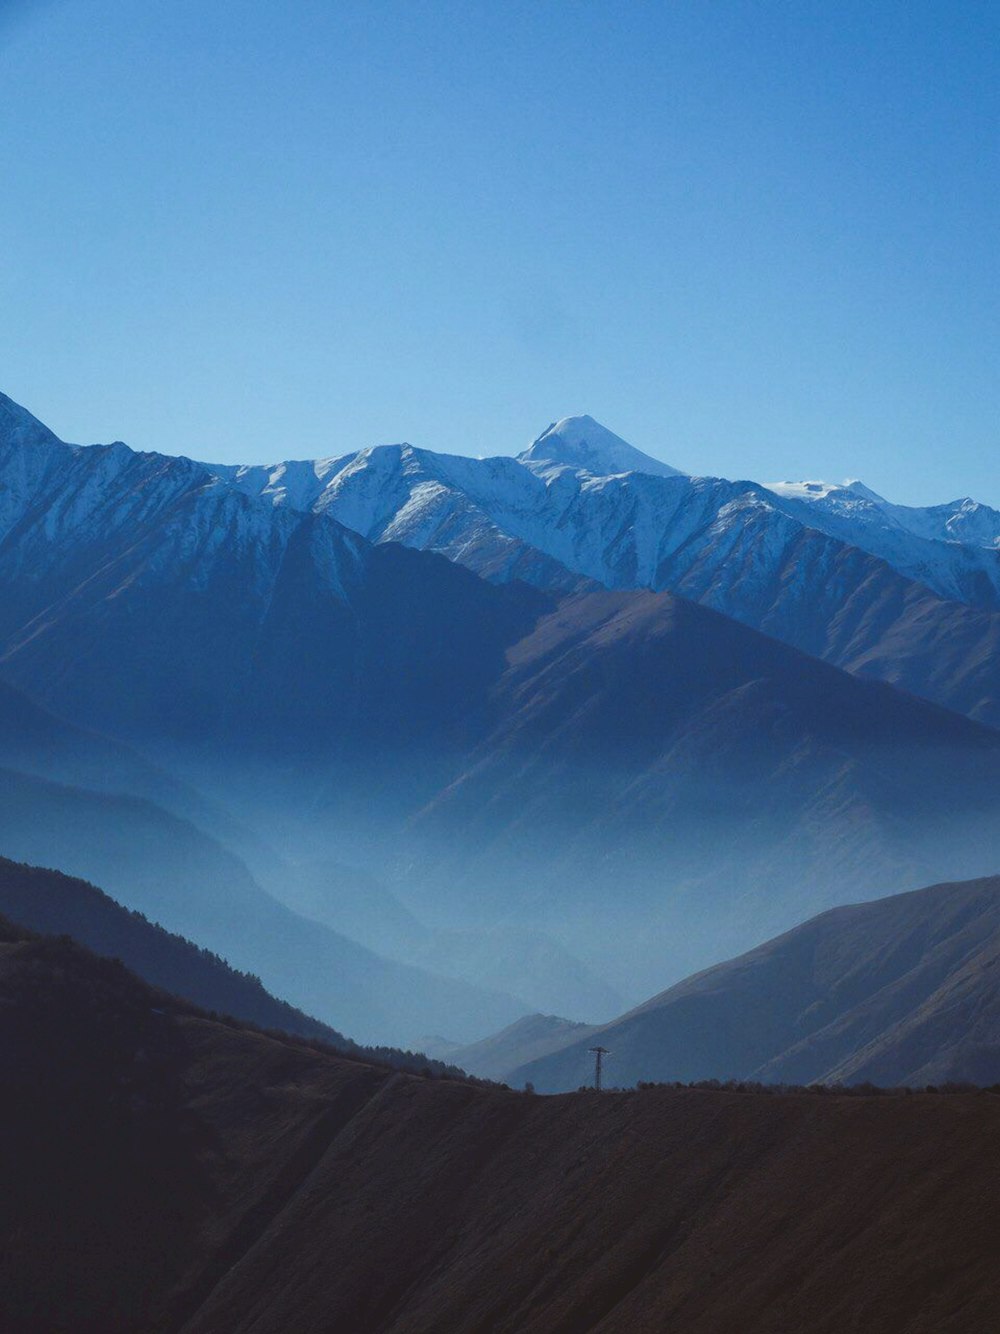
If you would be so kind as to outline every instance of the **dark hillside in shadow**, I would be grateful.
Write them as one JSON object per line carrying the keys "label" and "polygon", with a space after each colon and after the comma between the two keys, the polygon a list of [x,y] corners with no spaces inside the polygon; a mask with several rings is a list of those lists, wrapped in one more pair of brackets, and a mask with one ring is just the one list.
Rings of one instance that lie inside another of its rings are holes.
{"label": "dark hillside in shadow", "polygon": [[7,1332],[253,1331],[258,1334],[469,1332],[647,1334],[677,1328],[697,1334],[776,1331],[984,1331],[1000,1324],[994,1224],[1000,1099],[991,1093],[866,1097],[669,1090],[546,1098],[404,1075],[208,1018],[64,940],[35,939],[9,928],[0,947],[0,1053],[8,1089],[0,1107],[3,1139],[0,1322]]}

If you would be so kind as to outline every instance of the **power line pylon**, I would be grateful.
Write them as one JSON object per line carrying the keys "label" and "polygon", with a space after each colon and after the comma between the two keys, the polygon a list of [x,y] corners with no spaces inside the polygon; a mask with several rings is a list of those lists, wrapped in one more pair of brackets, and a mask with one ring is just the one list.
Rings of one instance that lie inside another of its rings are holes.
{"label": "power line pylon", "polygon": [[603,1057],[610,1054],[609,1050],[601,1046],[596,1046],[588,1050],[595,1054],[595,1066],[594,1087],[596,1091],[600,1092],[602,1087],[602,1065]]}

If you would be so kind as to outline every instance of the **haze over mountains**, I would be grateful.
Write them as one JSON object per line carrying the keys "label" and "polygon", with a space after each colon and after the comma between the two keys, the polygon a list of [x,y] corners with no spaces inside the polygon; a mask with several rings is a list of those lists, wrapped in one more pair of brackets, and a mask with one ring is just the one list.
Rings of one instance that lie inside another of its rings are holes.
{"label": "haze over mountains", "polygon": [[1000,1072],[1000,999],[996,971],[1000,963],[1000,876],[955,884],[939,885],[875,901],[832,909],[745,954],[682,981],[607,1025],[582,1028],[542,1016],[521,1020],[493,1038],[450,1054],[469,1069],[520,1086],[529,1080],[541,1092],[565,1091],[586,1082],[593,1065],[589,1049],[599,1042],[612,1050],[607,1079],[627,1087],[641,1081],[754,1080],[778,1084],[834,1083],[921,1086],[951,1082],[993,1083]]}
{"label": "haze over mountains", "polygon": [[0,918],[40,935],[67,937],[95,954],[123,963],[150,985],[227,1018],[231,1016],[266,1030],[275,1030],[322,1042],[346,1054],[416,1072],[457,1075],[461,1072],[417,1053],[384,1048],[366,1048],[268,993],[253,975],[231,969],[220,957],[156,925],[134,910],[125,909],[93,885],[58,873],[0,859]]}
{"label": "haze over mountains", "polygon": [[461,1027],[470,1039],[482,1032],[485,1020],[496,1026],[514,1019],[526,1006],[511,996],[379,956],[343,934],[296,913],[262,889],[241,860],[200,830],[147,802],[124,795],[109,796],[0,770],[0,847],[14,860],[58,869],[98,884],[128,907],[220,954],[237,968],[259,974],[270,990],[356,1039],[371,1044],[411,1045],[424,1033]]}
{"label": "haze over mountains", "polygon": [[[468,1026],[541,1008],[604,1021],[625,1003],[838,902],[995,870],[994,826],[1000,809],[999,733],[959,714],[992,719],[997,670],[991,514],[961,505],[902,517],[867,493],[809,492],[689,477],[643,456],[587,417],[554,423],[520,458],[464,459],[393,445],[316,463],[229,470],[112,446],[68,447],[7,399],[0,420],[0,675],[58,718],[128,744],[111,789],[170,807],[201,837],[222,842],[242,889],[219,916],[210,893],[181,891],[166,837],[159,869],[122,845],[120,866],[80,844],[86,821],[65,819],[58,831],[31,809],[69,811],[70,797],[14,778],[7,853],[83,875],[222,953],[234,903],[256,904],[235,930],[253,935],[252,948],[226,956],[352,1036],[399,1041],[444,1031],[431,1002],[412,1015],[417,1033],[355,1027],[372,996],[322,1007],[324,964],[313,948],[290,947],[299,917],[277,917],[273,895],[339,932],[337,870],[317,889],[315,866],[346,867],[344,917],[371,950],[469,982],[492,960],[487,991],[466,992]],[[955,713],[817,661],[791,644],[945,701]],[[42,778],[93,786],[82,772],[13,761]],[[346,881],[358,873],[377,886],[360,914]],[[884,536],[909,550],[892,565]],[[851,520],[856,545],[832,533]]]}
{"label": "haze over mountains", "polygon": [[[113,446],[66,446],[10,400],[0,400],[0,1051],[5,1067],[1,1320],[11,1331],[97,1330],[599,1330],[978,1329],[996,1324],[997,1290],[989,1242],[995,1093],[843,1094],[809,1083],[1000,1084],[1000,953],[997,515],[968,503],[904,512],[861,487],[695,479],[643,455],[587,417],[554,422],[519,458],[459,459],[393,445],[316,463],[226,469]],[[545,1097],[476,1085],[453,1068],[559,1095],[588,1081],[595,1042],[611,1049],[607,1078],[636,1093]],[[780,1086],[776,1093],[649,1085],[732,1077]]]}

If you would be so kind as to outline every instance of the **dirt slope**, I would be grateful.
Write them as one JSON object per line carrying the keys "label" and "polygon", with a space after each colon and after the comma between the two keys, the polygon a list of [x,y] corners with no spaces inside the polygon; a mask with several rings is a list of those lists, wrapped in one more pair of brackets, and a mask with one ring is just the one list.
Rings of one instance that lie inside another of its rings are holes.
{"label": "dirt slope", "polygon": [[11,1334],[40,1330],[285,1334],[418,1334],[686,1331],[695,1334],[777,1331],[979,1332],[1000,1327],[995,1203],[1000,1185],[1000,1098],[989,1093],[895,1097],[748,1094],[686,1090],[545,1098],[401,1075],[212,1021],[147,989],[124,970],[61,941],[13,940],[0,947],[0,1055],[9,1085],[0,1109],[5,1148],[0,1185],[0,1325]]}

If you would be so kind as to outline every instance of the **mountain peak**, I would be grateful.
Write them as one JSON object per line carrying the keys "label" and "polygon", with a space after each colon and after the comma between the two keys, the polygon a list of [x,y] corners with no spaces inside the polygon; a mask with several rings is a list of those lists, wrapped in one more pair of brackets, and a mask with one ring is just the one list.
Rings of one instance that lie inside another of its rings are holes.
{"label": "mountain peak", "polygon": [[820,481],[788,481],[761,483],[763,487],[786,499],[814,501],[825,501],[831,498],[842,500],[845,496],[868,501],[882,506],[887,503],[884,498],[857,479],[849,479],[839,483]]}
{"label": "mountain peak", "polygon": [[61,444],[59,440],[52,431],[25,409],[4,394],[0,392],[0,443],[22,446],[44,444]]}
{"label": "mountain peak", "polygon": [[677,469],[638,450],[588,415],[568,416],[551,424],[518,458],[520,462],[561,464],[599,476],[635,471],[660,476],[681,475]]}

